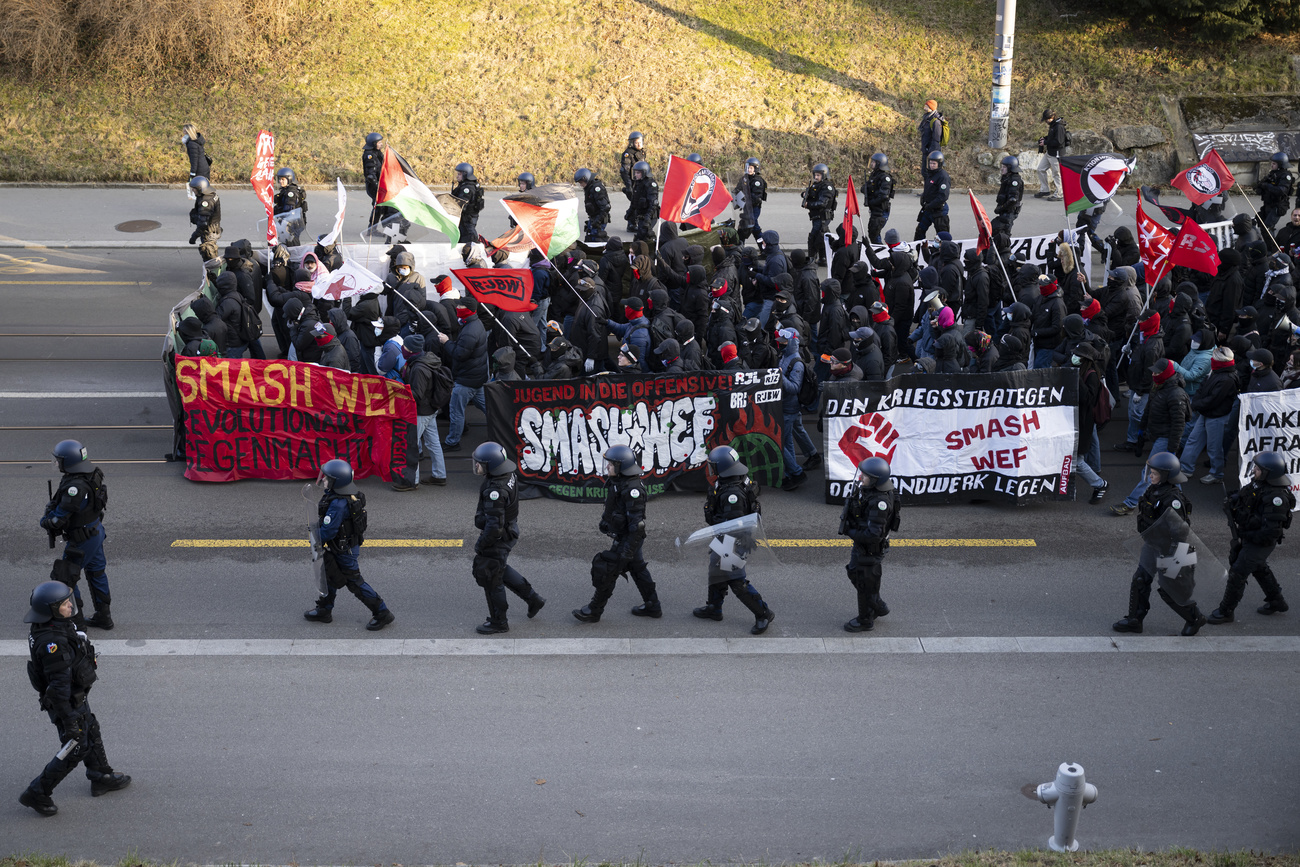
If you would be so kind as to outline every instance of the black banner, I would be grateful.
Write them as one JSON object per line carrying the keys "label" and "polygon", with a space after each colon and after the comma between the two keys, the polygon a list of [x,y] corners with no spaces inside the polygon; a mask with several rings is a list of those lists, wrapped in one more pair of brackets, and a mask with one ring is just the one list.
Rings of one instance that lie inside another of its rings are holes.
{"label": "black banner", "polygon": [[779,370],[704,372],[684,374],[598,376],[585,379],[489,383],[485,388],[489,432],[517,461],[521,483],[538,487],[546,496],[578,502],[600,502],[605,498],[604,451],[612,445],[629,445],[641,458],[646,486],[651,497],[664,492],[673,481],[703,487],[707,455],[713,447],[729,444],[736,449],[759,485],[776,486],[782,482],[781,440],[783,424]]}

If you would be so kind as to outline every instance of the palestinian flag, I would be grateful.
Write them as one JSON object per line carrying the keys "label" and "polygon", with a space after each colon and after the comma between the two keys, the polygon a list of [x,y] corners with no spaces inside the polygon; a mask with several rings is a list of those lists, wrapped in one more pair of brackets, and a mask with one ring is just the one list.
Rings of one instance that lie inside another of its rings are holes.
{"label": "palestinian flag", "polygon": [[1114,153],[1060,157],[1060,166],[1063,196],[1067,214],[1089,209],[1111,199],[1135,165],[1135,161]]}
{"label": "palestinian flag", "polygon": [[410,165],[390,146],[386,150],[379,180],[376,201],[377,205],[394,207],[409,221],[441,232],[454,244],[460,240],[459,235],[458,221],[449,214],[432,191],[418,179]]}
{"label": "palestinian flag", "polygon": [[[510,193],[502,197],[504,200],[545,207],[562,209],[568,207],[562,204],[568,200],[580,201],[582,197],[581,191],[574,184],[555,183],[539,186],[527,191]],[[533,249],[533,244],[519,226],[515,225],[497,239],[486,242],[491,250],[501,249],[510,252],[525,252]]]}
{"label": "palestinian flag", "polygon": [[[507,195],[501,202],[530,244],[548,258],[558,255],[579,239],[580,233],[578,188],[572,184],[547,184],[524,193]],[[499,240],[504,241],[510,237],[509,233]]]}

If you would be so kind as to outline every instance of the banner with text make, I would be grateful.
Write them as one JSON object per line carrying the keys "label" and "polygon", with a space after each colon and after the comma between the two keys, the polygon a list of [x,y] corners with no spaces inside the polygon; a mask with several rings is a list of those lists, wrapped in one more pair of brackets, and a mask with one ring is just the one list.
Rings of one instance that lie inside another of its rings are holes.
{"label": "banner with text make", "polygon": [[780,447],[783,424],[780,370],[770,370],[676,374],[599,376],[586,379],[498,382],[485,386],[489,434],[515,457],[521,482],[539,488],[545,496],[579,502],[601,502],[605,498],[604,451],[614,445],[629,445],[641,459],[647,492],[654,497],[675,481],[693,490],[704,490],[706,457],[712,448],[728,444],[735,448],[756,482],[767,487],[781,484],[783,468]]}
{"label": "banner with text make", "polygon": [[1055,368],[992,374],[910,374],[879,382],[825,383],[822,406],[826,440],[826,502],[843,502],[847,483],[854,479],[857,465],[866,457],[881,456],[890,461],[895,482],[905,504],[936,504],[982,500],[1017,504],[1034,499],[1073,499],[1071,472],[1077,441],[1078,373],[1071,369]]}
{"label": "banner with text make", "polygon": [[378,376],[353,374],[342,370],[299,362],[177,357],[174,373],[182,402],[187,441],[185,477],[191,480],[224,482],[247,478],[276,479],[316,478],[321,465],[336,457],[350,462],[356,478],[378,476],[385,480],[412,477],[416,453],[416,407],[407,385]]}

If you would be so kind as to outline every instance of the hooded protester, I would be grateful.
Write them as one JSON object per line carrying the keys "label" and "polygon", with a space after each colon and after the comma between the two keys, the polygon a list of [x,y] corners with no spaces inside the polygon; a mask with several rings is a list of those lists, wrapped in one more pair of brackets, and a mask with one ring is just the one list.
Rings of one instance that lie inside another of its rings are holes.
{"label": "hooded protester", "polygon": [[[1191,410],[1190,401],[1183,386],[1183,380],[1170,360],[1160,357],[1148,368],[1153,385],[1140,422],[1144,434],[1151,443],[1153,455],[1163,452],[1179,454],[1182,448],[1182,439]],[[1114,515],[1127,515],[1135,509],[1150,483],[1144,468],[1143,477],[1121,504],[1110,508]]]}
{"label": "hooded protester", "polygon": [[313,327],[313,338],[320,353],[319,365],[350,372],[350,365],[346,349],[337,339],[336,331],[332,325],[317,321]]}
{"label": "hooded protester", "polygon": [[1078,370],[1079,384],[1079,434],[1078,438],[1079,450],[1072,463],[1074,471],[1078,472],[1093,489],[1088,504],[1095,505],[1103,500],[1109,484],[1099,476],[1100,450],[1094,409],[1098,402],[1103,385],[1097,366],[1100,360],[1096,349],[1092,345],[1084,343],[1073,348],[1065,364]]}
{"label": "hooded protester", "polygon": [[962,317],[967,330],[982,330],[989,327],[990,319],[990,276],[982,258],[975,250],[968,250],[963,257],[966,271],[961,307]]}
{"label": "hooded protester", "polygon": [[853,362],[850,352],[846,349],[840,347],[829,358],[830,375],[827,382],[859,382],[864,380],[864,373],[860,366]]}
{"label": "hooded protester", "polygon": [[668,291],[661,289],[657,289],[652,292],[645,306],[645,313],[650,323],[650,336],[652,349],[657,347],[663,340],[674,338],[677,323],[685,318],[671,306]]}
{"label": "hooded protester", "polygon": [[[871,381],[883,380],[887,371],[876,332],[869,326],[865,325],[851,332],[851,351],[849,358],[861,372],[861,378]],[[823,357],[822,361],[830,364],[832,377],[834,373],[834,362]],[[837,349],[830,357],[835,358],[841,350]]]}
{"label": "hooded protester", "polygon": [[964,283],[960,247],[956,242],[949,240],[942,240],[939,245],[938,266],[938,284],[943,290],[955,315],[965,312],[960,308],[964,297]]}
{"label": "hooded protester", "polygon": [[968,353],[961,331],[955,324],[955,317],[951,308],[945,306],[936,313],[935,320],[937,331],[934,343],[934,356],[936,364],[936,373],[963,373],[968,363]]}
{"label": "hooded protester", "polygon": [[1273,368],[1274,360],[1272,353],[1266,349],[1254,349],[1249,351],[1247,355],[1251,370],[1249,381],[1243,392],[1248,393],[1276,392],[1282,390],[1282,383],[1280,378]]}
{"label": "hooded protester", "polygon": [[771,229],[763,232],[760,241],[760,247],[764,256],[764,267],[762,272],[756,275],[757,294],[752,301],[746,304],[743,312],[746,317],[756,317],[766,327],[776,294],[781,288],[777,282],[779,276],[787,274],[789,270],[789,261],[780,247],[779,234]]}
{"label": "hooded protester", "polygon": [[703,265],[692,264],[687,267],[687,282],[683,289],[683,298],[681,310],[682,316],[691,322],[697,334],[703,335],[706,331],[711,307],[710,283]]}
{"label": "hooded protester", "polygon": [[799,333],[802,349],[813,345],[813,336],[811,327],[797,311],[789,291],[783,290],[776,295],[769,325],[776,330],[783,328],[793,328]]}
{"label": "hooded protester", "polygon": [[756,317],[750,317],[743,322],[739,334],[741,356],[750,370],[768,369],[776,366],[779,359],[779,353],[772,343],[769,330],[763,328]]}
{"label": "hooded protester", "polygon": [[[806,470],[820,466],[821,458],[803,425],[800,397],[804,377],[812,375],[800,354],[798,334],[792,329],[783,329],[776,335],[780,354],[779,364],[782,380],[782,409],[784,416],[784,425],[782,435],[782,453],[784,464],[783,490],[792,491],[804,483],[807,478]],[[795,451],[796,444],[806,454],[805,465],[798,464]]]}
{"label": "hooded protester", "polygon": [[1211,353],[1210,372],[1192,398],[1191,408],[1195,415],[1191,430],[1180,456],[1181,467],[1185,475],[1193,476],[1197,461],[1203,451],[1207,452],[1210,460],[1210,472],[1199,480],[1203,484],[1216,484],[1222,482],[1226,473],[1225,444],[1227,429],[1241,386],[1236,371],[1233,351],[1226,347],[1217,347]]}
{"label": "hooded protester", "polygon": [[736,312],[726,296],[725,286],[719,284],[714,286],[710,314],[705,333],[705,342],[709,350],[709,356],[713,367],[723,369],[726,361],[721,355],[721,347],[729,343],[736,349],[739,338],[734,322]]}
{"label": "hooded protester", "polygon": [[216,345],[220,354],[224,356],[228,342],[229,331],[225,322],[217,315],[215,307],[205,295],[200,294],[191,304],[191,309],[195,317],[199,319],[208,338],[212,339]]}
{"label": "hooded protester", "polygon": [[1023,263],[1012,279],[1012,290],[1015,300],[1025,304],[1032,309],[1036,306],[1040,297],[1039,291],[1040,279],[1043,275],[1038,266],[1031,263]]}
{"label": "hooded protester", "polygon": [[1009,332],[1000,337],[997,344],[998,359],[992,364],[992,372],[1013,372],[1027,369],[1024,362],[1025,351],[1021,340],[1013,334]]}
{"label": "hooded protester", "polygon": [[189,316],[181,319],[177,330],[182,342],[182,347],[178,355],[193,357],[198,356],[200,342],[206,337],[202,323],[197,317]]}
{"label": "hooded protester", "polygon": [[703,369],[704,361],[702,348],[696,338],[693,324],[688,320],[683,320],[677,324],[675,333],[680,349],[680,359],[683,372],[695,372]]}
{"label": "hooded protester", "polygon": [[610,310],[619,310],[630,288],[631,266],[620,238],[611,238],[607,242],[599,264],[598,275],[605,286]]}
{"label": "hooded protester", "polygon": [[687,274],[686,251],[690,245],[688,241],[679,237],[678,224],[665,222],[660,225],[659,243],[656,255],[656,274],[665,287],[674,305],[680,305]]}
{"label": "hooded protester", "polygon": [[1220,340],[1225,339],[1230,332],[1234,313],[1242,303],[1243,278],[1240,272],[1241,254],[1232,249],[1226,249],[1219,252],[1220,266],[1211,286],[1205,306],[1208,323],[1217,329]]}
{"label": "hooded protester", "polygon": [[1115,451],[1126,451],[1141,452],[1143,441],[1150,441],[1151,437],[1144,433],[1143,420],[1146,416],[1147,403],[1153,387],[1152,370],[1157,361],[1166,358],[1159,312],[1147,309],[1140,317],[1137,331],[1129,345],[1129,360],[1127,381],[1130,391],[1128,407],[1128,428],[1125,441],[1114,446]]}
{"label": "hooded protester", "polygon": [[978,330],[971,330],[966,336],[965,340],[969,355],[968,365],[965,372],[976,373],[993,373],[1000,358],[999,351],[993,340],[992,336],[986,332]]}
{"label": "hooded protester", "polygon": [[478,315],[478,302],[472,298],[457,298],[456,303],[456,314],[461,327],[454,341],[446,335],[442,335],[444,357],[450,364],[453,381],[453,387],[449,407],[449,430],[443,450],[458,450],[464,429],[466,407],[472,401],[486,416],[486,406],[483,388],[489,376],[488,343],[486,331]]}
{"label": "hooded protester", "polygon": [[335,308],[329,312],[329,323],[334,329],[336,340],[343,349],[348,359],[348,369],[354,373],[363,373],[363,351],[357,336],[351,329],[346,311],[342,308]]}
{"label": "hooded protester", "polygon": [[682,364],[680,343],[674,338],[668,338],[660,343],[653,352],[659,366],[658,372],[665,373],[683,373],[684,369]]}
{"label": "hooded protester", "polygon": [[582,374],[583,366],[583,357],[581,352],[562,336],[558,335],[551,340],[549,347],[551,362],[544,372],[542,379],[567,379],[574,378]]}
{"label": "hooded protester", "polygon": [[884,302],[880,301],[872,305],[870,312],[871,326],[877,337],[886,371],[895,364],[899,356],[899,350],[895,324],[888,307]]}
{"label": "hooded protester", "polygon": [[503,382],[518,381],[522,379],[516,370],[516,354],[513,348],[509,346],[501,346],[492,355],[489,361],[491,381]]}
{"label": "hooded protester", "polygon": [[1034,352],[1033,368],[1037,369],[1051,366],[1055,350],[1059,347],[1064,337],[1063,322],[1065,315],[1065,307],[1059,285],[1046,274],[1039,278],[1039,300],[1033,314],[1032,329]]}
{"label": "hooded protester", "polygon": [[863,248],[870,262],[885,282],[883,298],[895,321],[905,328],[909,327],[914,320],[915,304],[914,289],[919,273],[915,260],[902,246],[901,238],[897,230],[892,229],[885,231],[885,240],[889,250],[887,257],[881,260],[869,244]]}
{"label": "hooded protester", "polygon": [[[849,342],[848,314],[840,298],[840,285],[838,281],[827,279],[821,283],[822,314],[817,328],[818,342],[818,355],[830,355],[836,349],[842,347],[848,348]],[[829,365],[823,369],[820,363],[818,367],[819,379],[829,374]]]}
{"label": "hooded protester", "polygon": [[1113,266],[1124,266],[1137,267],[1141,261],[1140,251],[1132,232],[1127,226],[1119,226],[1110,239],[1112,246],[1111,262]]}

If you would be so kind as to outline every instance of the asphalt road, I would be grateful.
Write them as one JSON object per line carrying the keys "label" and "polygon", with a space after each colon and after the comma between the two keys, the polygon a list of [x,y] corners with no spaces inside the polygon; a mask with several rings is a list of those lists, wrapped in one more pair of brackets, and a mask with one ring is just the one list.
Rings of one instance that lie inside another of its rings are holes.
{"label": "asphalt road", "polygon": [[[48,850],[112,861],[126,853],[204,863],[532,863],[583,858],[670,861],[921,857],[969,847],[1044,845],[1052,817],[1019,789],[1050,779],[1060,761],[1080,761],[1102,794],[1079,826],[1085,846],[1300,848],[1296,702],[1300,618],[1257,616],[1258,588],[1250,588],[1237,624],[1175,640],[1180,621],[1160,604],[1121,652],[1048,652],[1101,646],[1126,605],[1134,522],[1081,503],[907,509],[900,536],[907,540],[1030,539],[1033,547],[894,547],[887,561],[884,592],[894,611],[867,637],[888,652],[805,652],[808,642],[829,648],[853,610],[843,547],[782,548],[751,576],[778,614],[769,635],[776,653],[739,641],[730,653],[696,652],[698,639],[748,639],[749,616],[732,600],[722,624],[689,616],[704,597],[703,569],[678,555],[671,541],[700,525],[700,498],[676,493],[651,503],[649,556],[667,612],[659,622],[629,617],[636,592],[621,585],[601,624],[581,626],[567,612],[586,601],[599,508],[536,500],[522,504],[523,538],[513,560],[550,602],[534,621],[512,606],[511,655],[405,654],[396,642],[474,640],[484,601],[469,575],[470,547],[368,547],[362,568],[398,616],[378,638],[362,630],[367,612],[346,595],[328,627],[300,619],[314,598],[302,549],[172,546],[177,540],[299,539],[305,508],[298,483],[192,484],[161,458],[172,438],[157,358],[166,308],[195,284],[198,257],[188,249],[7,250],[0,267],[6,314],[0,337],[0,518],[9,530],[0,622],[0,729],[7,733],[0,774],[15,796],[58,745],[23,676],[20,619],[29,589],[47,573],[50,554],[38,526],[53,442],[74,435],[104,464],[111,489],[108,549],[118,628],[107,634],[95,704],[114,763],[137,778],[129,790],[92,801],[79,775],[59,788],[60,817],[44,821],[9,798],[0,801],[0,851]],[[366,480],[373,538],[471,540],[475,488],[467,457],[453,457],[449,486],[400,495]],[[795,493],[765,492],[763,516],[774,539],[831,539],[838,515],[812,483]],[[49,209],[74,214],[71,193],[0,189],[0,234],[40,241],[48,225],[27,195],[40,193]],[[1196,526],[1212,553],[1227,554],[1218,491],[1190,484]],[[96,210],[106,231],[83,238],[110,241],[116,221],[165,217],[159,195]],[[1137,459],[1103,454],[1114,502],[1138,476]],[[606,652],[595,639],[674,639],[659,652]],[[1285,585],[1293,586],[1298,559],[1288,543],[1273,562]],[[1203,570],[1198,597],[1208,611],[1222,589],[1219,577]],[[170,656],[158,641],[202,638],[213,643]],[[273,654],[254,640],[301,644],[310,655]],[[1256,652],[1229,651],[1222,636],[1261,639]],[[536,642],[578,638],[562,650],[538,653]],[[181,222],[184,193],[167,191]],[[483,439],[482,423],[470,426],[468,446]]]}

